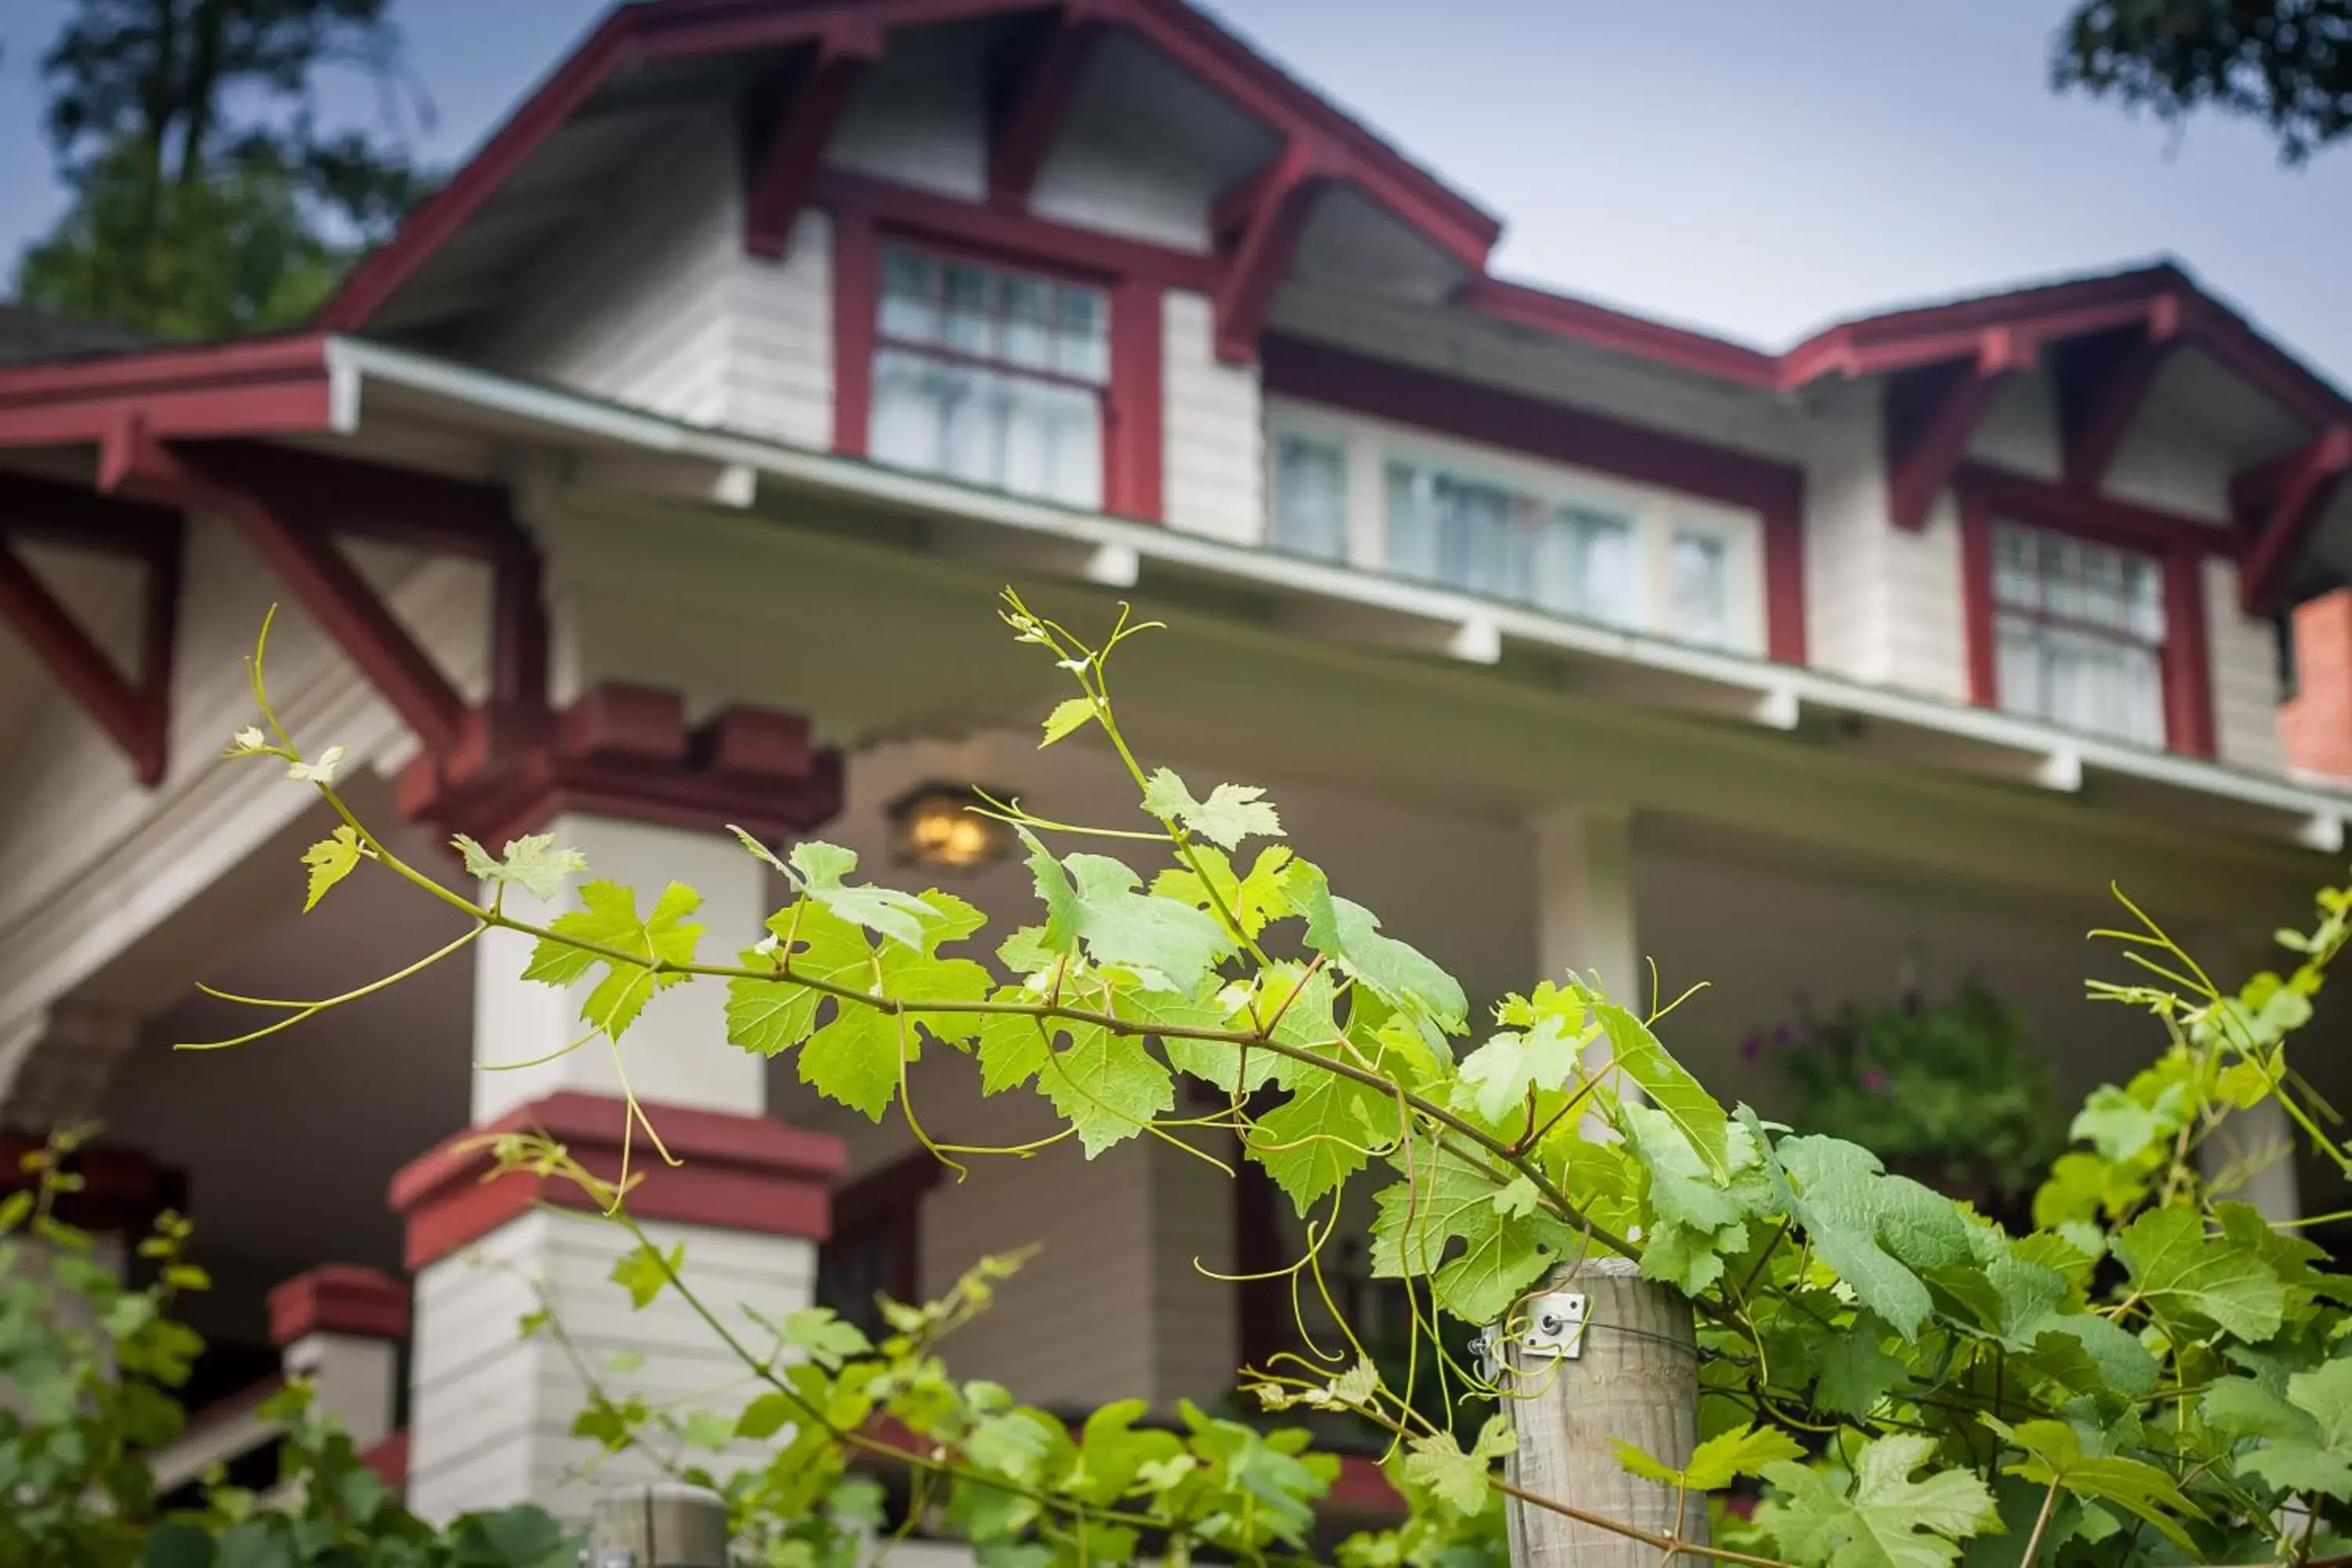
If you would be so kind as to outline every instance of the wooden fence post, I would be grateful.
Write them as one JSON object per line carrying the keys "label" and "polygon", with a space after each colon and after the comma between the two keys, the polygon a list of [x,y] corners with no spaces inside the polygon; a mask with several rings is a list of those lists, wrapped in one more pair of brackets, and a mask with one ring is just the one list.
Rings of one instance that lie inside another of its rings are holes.
{"label": "wooden fence post", "polygon": [[718,1495],[704,1489],[676,1483],[657,1483],[615,1490],[594,1503],[583,1568],[728,1568],[729,1539],[726,1504]]}
{"label": "wooden fence post", "polygon": [[[1691,1308],[1670,1289],[1641,1279],[1633,1261],[1608,1255],[1561,1267],[1520,1308],[1507,1339],[1490,1330],[1487,1342],[1518,1441],[1506,1473],[1522,1489],[1659,1534],[1705,1545],[1709,1540],[1706,1497],[1678,1498],[1675,1489],[1634,1478],[1621,1468],[1611,1440],[1633,1445],[1676,1469],[1686,1466],[1696,1441],[1697,1361]],[[1506,1499],[1513,1568],[1662,1568],[1658,1548],[1513,1499]]]}

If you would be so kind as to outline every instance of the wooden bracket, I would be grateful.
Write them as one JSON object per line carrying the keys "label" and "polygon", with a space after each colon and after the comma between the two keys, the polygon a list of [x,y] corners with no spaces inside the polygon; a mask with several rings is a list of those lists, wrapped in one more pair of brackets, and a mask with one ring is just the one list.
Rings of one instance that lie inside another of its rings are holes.
{"label": "wooden bracket", "polygon": [[886,40],[883,26],[870,20],[846,16],[822,36],[792,81],[785,102],[766,131],[749,163],[750,176],[745,199],[745,247],[751,255],[778,261],[788,255],[793,226],[814,190],[826,147],[857,87],[882,55]]}
{"label": "wooden bracket", "polygon": [[1212,217],[1223,261],[1214,297],[1215,344],[1218,358],[1232,363],[1252,363],[1272,300],[1289,269],[1317,199],[1337,177],[1332,157],[1307,143],[1294,143],[1218,199]]}
{"label": "wooden bracket", "polygon": [[2053,355],[2053,374],[2057,385],[2064,475],[2069,484],[2086,491],[2097,491],[2165,363],[2180,340],[2181,310],[2179,296],[2168,294],[2153,300],[2145,327],[2094,336],[2060,348]]}
{"label": "wooden bracket", "polygon": [[1037,178],[1066,123],[1096,47],[1112,23],[1104,0],[1066,0],[1035,42],[1008,71],[992,118],[989,151],[989,195],[992,205],[1016,211],[1026,209]]}
{"label": "wooden bracket", "polygon": [[[183,550],[182,519],[168,509],[93,495],[81,488],[12,472],[0,474],[0,619],[5,619],[70,695],[129,757],[137,781],[150,788],[161,782],[167,765],[169,704]],[[142,566],[140,636],[135,679],[122,669],[12,546],[20,538],[132,559]]]}
{"label": "wooden bracket", "polygon": [[2008,329],[1993,328],[1981,334],[1975,355],[1899,374],[1887,388],[1885,416],[1885,458],[1889,514],[1897,527],[1915,531],[1924,528],[1936,500],[1949,485],[1966,458],[1971,439],[2001,385],[2010,376],[2032,368],[2037,344]]}
{"label": "wooden bracket", "polygon": [[2240,568],[2241,605],[2250,616],[2265,616],[2274,607],[2294,564],[2315,532],[2352,466],[2352,426],[2337,426],[2327,428],[2307,445],[2233,480],[2231,496],[2233,513],[2246,543]]}

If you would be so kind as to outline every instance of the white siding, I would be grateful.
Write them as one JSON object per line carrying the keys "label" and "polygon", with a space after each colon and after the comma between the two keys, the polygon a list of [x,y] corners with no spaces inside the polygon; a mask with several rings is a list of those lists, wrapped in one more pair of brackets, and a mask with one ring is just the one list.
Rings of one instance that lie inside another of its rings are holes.
{"label": "white siding", "polygon": [[1971,438],[1969,455],[2021,473],[2055,479],[2063,473],[2060,442],[2052,384],[2045,375],[2011,376],[1998,392]]}
{"label": "white siding", "polygon": [[1805,580],[1808,660],[1815,666],[1858,680],[1877,681],[1886,679],[1885,600],[1880,587],[1886,520],[1883,451],[1875,392],[1847,389],[1835,405],[1823,410],[1815,426],[1806,471]]}
{"label": "white siding", "polygon": [[889,54],[848,105],[826,153],[829,163],[856,172],[974,201],[985,196],[987,125],[981,58],[946,29],[904,29],[892,37]]}
{"label": "white siding", "polygon": [[2110,468],[2104,488],[2116,498],[2168,510],[2213,521],[2218,528],[2231,514],[2229,489],[2232,465],[2202,432],[2182,428],[2162,417],[2161,409],[2149,408],[2138,421]]}
{"label": "white siding", "polygon": [[720,425],[727,416],[729,364],[735,333],[730,283],[741,258],[740,180],[733,140],[719,121],[708,121],[676,140],[601,211],[626,216],[619,227],[583,244],[559,243],[520,292],[525,306],[489,348],[488,359],[502,371],[558,383],[698,424]]}
{"label": "white siding", "polygon": [[797,219],[787,257],[779,264],[740,254],[731,279],[730,303],[734,321],[725,424],[746,433],[821,450],[830,450],[834,441],[833,230],[827,215],[810,211]]}
{"label": "white siding", "polygon": [[1960,702],[1969,700],[1962,558],[1957,505],[1948,493],[1932,509],[1925,528],[1913,532],[1884,523],[1881,586],[1886,637],[1885,683]]}
{"label": "white siding", "polygon": [[1213,306],[1205,295],[1171,289],[1164,298],[1163,509],[1166,521],[1174,527],[1244,543],[1260,542],[1265,535],[1264,421],[1260,383],[1255,367],[1223,364],[1214,354]]}
{"label": "white siding", "polygon": [[1030,205],[1039,217],[1195,252],[1210,249],[1210,213],[1219,188],[1215,177],[1175,155],[1165,141],[1136,133],[1134,118],[1116,104],[1096,105],[1083,100],[1041,171]]}
{"label": "white siding", "polygon": [[[583,1517],[593,1496],[614,1484],[656,1479],[649,1463],[635,1456],[604,1463],[589,1478],[577,1473],[596,1447],[569,1435],[585,1387],[563,1347],[546,1332],[520,1341],[516,1326],[526,1314],[545,1307],[615,1399],[637,1393],[654,1405],[675,1401],[690,1409],[708,1390],[727,1389],[712,1402],[721,1408],[740,1396],[741,1364],[674,1289],[638,1311],[609,1278],[614,1261],[630,1244],[625,1231],[593,1215],[535,1210],[418,1274],[411,1378],[410,1501],[427,1519],[535,1499],[570,1519]],[[813,1286],[814,1248],[805,1241],[649,1221],[644,1226],[656,1246],[685,1245],[684,1278],[722,1319],[740,1323],[739,1301],[780,1320],[808,1301]],[[623,1351],[643,1355],[639,1369],[625,1375],[602,1372]]]}
{"label": "white siding", "polygon": [[2238,574],[2234,563],[2221,557],[2207,558],[2203,576],[2208,625],[2216,752],[2220,761],[2237,766],[2268,772],[2284,772],[2287,761],[2277,721],[2279,695],[2273,629],[2266,623],[2246,617],[2240,609]]}

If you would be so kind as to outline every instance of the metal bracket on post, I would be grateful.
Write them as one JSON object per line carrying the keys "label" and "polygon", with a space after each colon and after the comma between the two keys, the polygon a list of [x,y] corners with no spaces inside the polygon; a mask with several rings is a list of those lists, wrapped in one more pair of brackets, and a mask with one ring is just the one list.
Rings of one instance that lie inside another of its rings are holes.
{"label": "metal bracket on post", "polygon": [[729,1559],[727,1509],[722,1498],[703,1489],[675,1483],[658,1483],[607,1494],[594,1503],[588,1542],[581,1550],[582,1568],[725,1568]]}
{"label": "metal bracket on post", "polygon": [[1490,1384],[1515,1368],[1504,1354],[1505,1349],[1517,1350],[1520,1358],[1580,1360],[1591,1300],[1584,1291],[1552,1290],[1538,1296],[1526,1303],[1524,1325],[1517,1333],[1500,1333],[1501,1325],[1490,1325],[1473,1341],[1472,1348],[1478,1357],[1481,1374]]}

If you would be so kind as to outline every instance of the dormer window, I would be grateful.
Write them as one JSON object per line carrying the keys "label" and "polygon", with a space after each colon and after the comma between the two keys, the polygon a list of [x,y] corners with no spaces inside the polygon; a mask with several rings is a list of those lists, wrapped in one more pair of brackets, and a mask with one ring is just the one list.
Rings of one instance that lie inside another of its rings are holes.
{"label": "dormer window", "polygon": [[872,375],[871,456],[879,461],[1088,510],[1104,504],[1105,397],[1110,378],[1110,296],[1102,289],[892,244],[884,247]]}
{"label": "dormer window", "polygon": [[2001,521],[1993,524],[1993,586],[1999,705],[2005,710],[2147,746],[2162,747],[2166,741],[2163,660],[2166,629],[2162,565],[2154,556]]}

